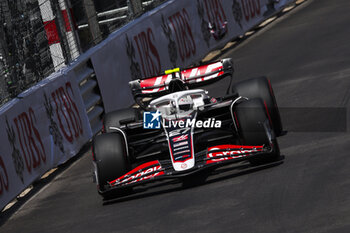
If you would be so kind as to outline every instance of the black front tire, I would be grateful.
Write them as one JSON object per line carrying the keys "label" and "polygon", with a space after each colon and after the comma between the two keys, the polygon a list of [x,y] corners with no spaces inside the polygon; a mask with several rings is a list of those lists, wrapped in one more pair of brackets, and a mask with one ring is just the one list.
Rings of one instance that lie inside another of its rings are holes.
{"label": "black front tire", "polygon": [[96,164],[96,168],[98,187],[99,193],[105,198],[109,197],[109,193],[102,193],[108,190],[108,182],[116,179],[128,172],[131,168],[130,164],[127,157],[127,151],[124,139],[122,135],[118,133],[107,133],[96,136],[93,142],[93,151],[94,159]]}
{"label": "black front tire", "polygon": [[276,100],[270,81],[265,77],[259,77],[258,78],[248,79],[238,83],[232,87],[232,92],[237,93],[242,97],[246,97],[250,99],[257,98],[261,98],[266,106],[268,110],[268,115],[270,116],[274,131],[277,137],[283,134],[283,128],[281,119],[279,111]]}
{"label": "black front tire", "polygon": [[[235,121],[238,133],[240,137],[241,144],[244,145],[258,146],[259,145],[267,145],[272,147],[272,152],[270,153],[250,158],[249,161],[252,165],[258,165],[278,160],[280,157],[280,153],[277,141],[275,136],[270,125],[269,121],[263,101],[259,98],[255,98],[239,103],[234,109],[234,113]],[[265,126],[270,132],[266,132]],[[270,139],[267,133],[269,133]]]}

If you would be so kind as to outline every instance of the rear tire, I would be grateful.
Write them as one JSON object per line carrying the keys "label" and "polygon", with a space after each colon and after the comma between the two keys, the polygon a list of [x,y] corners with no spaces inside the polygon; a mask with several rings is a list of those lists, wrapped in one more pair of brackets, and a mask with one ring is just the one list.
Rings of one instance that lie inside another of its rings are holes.
{"label": "rear tire", "polygon": [[96,164],[96,168],[98,187],[99,192],[104,198],[108,198],[111,196],[107,193],[101,194],[108,189],[106,187],[108,184],[108,182],[115,180],[129,171],[131,167],[127,157],[127,152],[126,147],[123,136],[118,133],[107,133],[96,136],[93,142],[93,151],[94,159]]}
{"label": "rear tire", "polygon": [[270,135],[273,149],[271,153],[257,156],[249,159],[249,162],[253,165],[258,165],[278,160],[280,158],[280,154],[278,144],[274,134],[271,128],[264,104],[260,98],[255,98],[239,103],[234,109],[234,113],[235,121],[242,145],[249,145],[253,146],[264,145],[270,145],[270,141],[264,126],[265,123],[269,131],[269,128],[271,132]]}
{"label": "rear tire", "polygon": [[249,79],[238,83],[232,87],[232,91],[239,94],[240,96],[249,98],[250,99],[257,98],[261,98],[268,109],[268,113],[271,119],[276,136],[282,135],[283,129],[282,123],[279,111],[276,100],[270,81],[265,77],[259,77],[257,78]]}

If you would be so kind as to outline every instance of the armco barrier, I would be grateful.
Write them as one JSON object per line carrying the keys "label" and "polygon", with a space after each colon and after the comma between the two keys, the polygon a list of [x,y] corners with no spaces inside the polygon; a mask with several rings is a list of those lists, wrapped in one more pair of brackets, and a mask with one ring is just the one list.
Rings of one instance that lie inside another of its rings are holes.
{"label": "armco barrier", "polygon": [[102,127],[102,115],[104,111],[102,104],[102,99],[100,93],[99,88],[94,70],[92,66],[89,58],[81,61],[75,65],[66,70],[65,73],[71,80],[75,80],[79,86],[80,94],[83,100],[83,106],[87,115],[91,129],[93,134],[96,134]]}
{"label": "armco barrier", "polygon": [[[112,34],[104,41],[79,57],[73,64],[50,76],[5,105],[0,108],[1,145],[0,150],[0,210],[24,189],[48,170],[66,161],[77,154],[81,147],[96,133],[101,129],[101,117],[104,111],[108,112],[123,107],[130,106],[133,102],[128,85],[129,80],[161,73],[163,70],[177,66],[184,67],[198,61],[212,50],[223,46],[228,42],[254,27],[270,15],[271,10],[268,6],[269,0],[199,0],[195,1],[181,0],[170,0]],[[276,12],[295,0],[281,0],[275,6]],[[213,33],[208,30],[209,24]]]}
{"label": "armco barrier", "polygon": [[66,161],[77,154],[80,149],[92,136],[90,125],[85,111],[82,97],[77,82],[66,74],[54,74],[34,87],[21,94],[18,98],[13,100],[1,108],[0,113],[1,140],[0,159],[0,210],[10,201],[24,189],[34,181],[41,177],[46,171]]}

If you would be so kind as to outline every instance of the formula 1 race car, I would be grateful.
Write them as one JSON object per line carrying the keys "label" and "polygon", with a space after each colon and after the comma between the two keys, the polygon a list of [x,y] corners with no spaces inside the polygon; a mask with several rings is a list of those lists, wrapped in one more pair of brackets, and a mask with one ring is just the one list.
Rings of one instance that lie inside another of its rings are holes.
{"label": "formula 1 race car", "polygon": [[[154,181],[166,179],[183,178],[207,168],[213,168],[230,163],[247,160],[253,165],[258,165],[278,160],[280,156],[278,144],[276,139],[282,132],[282,125],[273,90],[269,81],[266,77],[255,78],[243,81],[231,86],[233,71],[233,64],[231,59],[224,59],[219,61],[200,66],[181,70],[179,69],[169,70],[160,76],[131,81],[130,87],[138,107],[118,110],[106,114],[103,123],[103,133],[95,137],[93,143],[93,153],[94,173],[97,183],[99,193],[105,198],[109,198],[111,193],[123,195],[131,191],[133,187]],[[197,88],[224,79],[230,77],[229,94],[219,98],[211,97],[206,90]]]}

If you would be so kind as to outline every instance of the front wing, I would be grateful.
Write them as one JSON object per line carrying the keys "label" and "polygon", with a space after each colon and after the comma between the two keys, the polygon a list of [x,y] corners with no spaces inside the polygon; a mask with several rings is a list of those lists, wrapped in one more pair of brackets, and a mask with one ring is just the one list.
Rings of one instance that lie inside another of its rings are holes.
{"label": "front wing", "polygon": [[231,145],[219,145],[217,146],[211,147],[204,151],[200,152],[195,155],[196,159],[196,165],[192,168],[184,171],[178,172],[173,169],[172,164],[170,160],[165,160],[161,161],[157,160],[147,162],[138,166],[122,176],[108,183],[106,187],[106,192],[120,188],[121,189],[128,187],[132,187],[143,184],[164,179],[171,179],[178,178],[189,175],[207,168],[212,167],[225,165],[231,163],[242,161],[252,157],[264,155],[272,152],[272,148],[268,146],[253,146]]}

